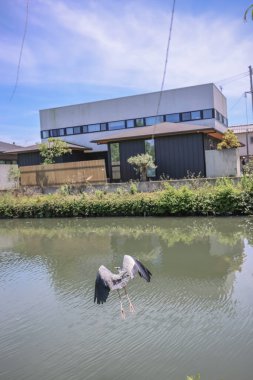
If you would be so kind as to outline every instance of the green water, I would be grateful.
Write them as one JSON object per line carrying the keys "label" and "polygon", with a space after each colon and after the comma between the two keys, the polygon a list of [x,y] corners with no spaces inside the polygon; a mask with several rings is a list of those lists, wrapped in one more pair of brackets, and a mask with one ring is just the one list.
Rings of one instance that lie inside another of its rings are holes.
{"label": "green water", "polygon": [[[108,219],[87,219],[23,220],[0,221],[0,380],[124,380],[129,379],[184,380],[187,375],[201,373],[201,380],[252,380],[253,374],[253,218],[112,218]],[[120,319],[120,306],[117,293],[112,292],[104,305],[93,304],[94,283],[98,267],[103,264],[113,271],[115,266],[120,266],[124,254],[130,254],[139,258],[153,274],[151,283],[147,283],[139,277],[129,283],[129,293],[136,311],[131,314],[125,301],[126,321]]]}

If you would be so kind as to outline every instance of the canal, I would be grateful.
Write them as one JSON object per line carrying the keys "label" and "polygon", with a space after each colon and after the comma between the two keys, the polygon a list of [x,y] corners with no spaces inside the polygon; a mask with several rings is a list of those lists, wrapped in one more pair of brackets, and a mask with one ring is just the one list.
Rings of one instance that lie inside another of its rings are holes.
{"label": "canal", "polygon": [[[253,376],[253,218],[118,218],[78,219],[0,220],[0,380],[125,380],[129,379],[146,380],[185,380],[186,376],[200,373],[202,380],[251,380]],[[119,300],[116,292],[111,292],[106,303],[101,306],[93,303],[95,277],[99,266],[103,264],[112,270],[121,265],[124,254],[130,254],[140,259],[153,274],[151,282],[147,283],[139,277],[129,283],[129,293],[136,311],[132,314],[125,303],[126,319],[121,321]]]}

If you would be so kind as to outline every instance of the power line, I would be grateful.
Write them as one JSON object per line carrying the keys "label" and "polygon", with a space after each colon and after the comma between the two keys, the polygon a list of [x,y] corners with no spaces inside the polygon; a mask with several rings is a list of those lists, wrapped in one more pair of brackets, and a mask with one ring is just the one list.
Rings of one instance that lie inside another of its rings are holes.
{"label": "power line", "polygon": [[25,39],[27,31],[28,22],[29,8],[29,0],[27,0],[26,7],[26,14],[24,31],[22,41],[21,46],[18,63],[16,77],[16,79],[12,93],[10,97],[10,102],[15,94],[19,79],[19,75],[21,63],[22,56]]}
{"label": "power line", "polygon": [[229,107],[230,109],[231,112],[235,107],[237,105],[238,105],[241,100],[245,95],[245,92],[244,92],[240,95],[239,99],[238,97],[237,99],[231,107]]}
{"label": "power line", "polygon": [[240,79],[244,79],[243,78],[248,76],[249,75],[248,72],[243,72],[245,73],[242,73],[229,77],[223,79],[218,81],[215,81],[216,84],[226,84]]}
{"label": "power line", "polygon": [[159,96],[157,109],[156,116],[158,116],[160,106],[165,80],[167,68],[168,57],[170,45],[171,38],[172,32],[173,23],[175,8],[175,4],[176,0],[173,0],[173,3],[171,17],[170,24],[169,35],[167,45],[165,62],[164,67],[162,82],[160,91]]}

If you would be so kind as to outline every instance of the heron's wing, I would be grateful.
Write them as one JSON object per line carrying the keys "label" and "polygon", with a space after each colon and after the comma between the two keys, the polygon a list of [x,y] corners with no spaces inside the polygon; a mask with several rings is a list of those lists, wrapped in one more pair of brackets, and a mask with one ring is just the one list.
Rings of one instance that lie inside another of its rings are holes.
{"label": "heron's wing", "polygon": [[110,289],[109,285],[111,276],[112,273],[105,267],[101,266],[98,271],[95,283],[95,287],[94,302],[98,301],[97,302],[97,304],[103,304],[107,299],[109,295]]}
{"label": "heron's wing", "polygon": [[123,265],[122,269],[127,271],[132,279],[136,274],[138,272],[140,276],[146,280],[149,283],[152,275],[150,271],[138,260],[129,255],[124,255],[123,264]]}

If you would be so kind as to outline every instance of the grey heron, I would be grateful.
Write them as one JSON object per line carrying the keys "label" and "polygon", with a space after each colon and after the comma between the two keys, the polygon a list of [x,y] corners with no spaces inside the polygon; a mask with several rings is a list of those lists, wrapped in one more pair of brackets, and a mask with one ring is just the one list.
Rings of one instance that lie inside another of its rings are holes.
{"label": "grey heron", "polygon": [[129,303],[130,313],[135,311],[126,289],[126,287],[130,279],[133,279],[137,273],[144,279],[149,283],[152,275],[150,271],[138,260],[129,255],[124,255],[122,267],[123,268],[117,267],[118,272],[117,274],[113,273],[103,265],[100,266],[97,275],[95,283],[95,287],[94,302],[97,302],[97,304],[103,304],[107,299],[109,295],[110,290],[117,290],[119,296],[121,309],[121,315],[124,320],[125,317],[125,312],[123,307],[122,298],[120,294],[120,289],[124,289],[125,296]]}

